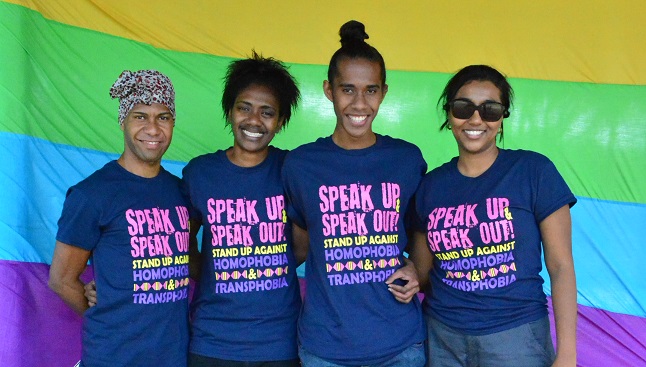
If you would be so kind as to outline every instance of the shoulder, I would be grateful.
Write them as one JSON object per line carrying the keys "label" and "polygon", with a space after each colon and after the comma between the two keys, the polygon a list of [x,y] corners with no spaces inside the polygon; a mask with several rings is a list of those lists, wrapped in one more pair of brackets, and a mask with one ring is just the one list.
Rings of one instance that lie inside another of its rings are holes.
{"label": "shoulder", "polygon": [[269,157],[271,157],[280,161],[283,161],[288,153],[289,153],[289,150],[287,150],[279,148],[273,146],[269,146]]}
{"label": "shoulder", "polygon": [[534,151],[524,150],[516,150],[500,149],[500,156],[506,164],[523,166],[527,168],[532,168],[540,170],[544,168],[553,166],[553,162],[549,158],[542,154]]}
{"label": "shoulder", "polygon": [[435,168],[429,171],[423,178],[423,182],[429,182],[433,180],[440,180],[445,178],[449,178],[457,172],[457,157],[453,157],[450,161],[446,162]]}
{"label": "shoulder", "polygon": [[387,135],[381,135],[377,134],[379,140],[380,138],[381,145],[388,148],[401,150],[410,152],[415,154],[419,154],[421,157],[421,150],[414,144],[399,138],[395,138]]}
{"label": "shoulder", "polygon": [[333,145],[332,141],[330,137],[323,137],[325,138],[320,138],[313,142],[307,143],[300,146],[286,153],[285,160],[285,165],[297,164],[297,162],[304,161],[309,161],[311,158],[316,156],[324,151],[329,151],[333,149]]}
{"label": "shoulder", "polygon": [[218,151],[201,155],[194,158],[189,161],[182,171],[183,175],[197,170],[201,170],[203,167],[211,167],[219,161],[221,156],[225,154],[225,150],[218,150]]}
{"label": "shoulder", "polygon": [[178,183],[180,182],[180,178],[174,174],[168,171],[162,166],[160,170],[160,172],[158,176],[160,179],[169,181],[173,183]]}
{"label": "shoulder", "polygon": [[118,164],[116,160],[107,163],[101,168],[91,174],[90,175],[73,186],[69,189],[82,190],[93,190],[100,189],[101,186],[108,186],[112,184],[110,182],[122,177],[123,169]]}

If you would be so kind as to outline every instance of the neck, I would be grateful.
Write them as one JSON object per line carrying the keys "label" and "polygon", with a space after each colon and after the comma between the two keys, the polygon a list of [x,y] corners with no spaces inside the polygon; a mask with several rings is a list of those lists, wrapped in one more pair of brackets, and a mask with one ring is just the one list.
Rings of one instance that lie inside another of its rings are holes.
{"label": "neck", "polygon": [[161,165],[160,162],[151,163],[135,162],[129,159],[123,154],[122,154],[117,161],[119,165],[129,172],[135,175],[146,178],[151,178],[155,177],[159,174]]}
{"label": "neck", "polygon": [[252,167],[256,166],[260,164],[267,158],[269,151],[269,146],[258,152],[251,152],[245,151],[239,148],[240,147],[233,146],[226,151],[226,155],[230,162],[237,166],[244,167]]}
{"label": "neck", "polygon": [[337,128],[332,135],[332,139],[335,144],[340,147],[347,150],[355,150],[367,148],[375,144],[377,139],[376,134],[371,131],[360,137],[353,137],[346,134],[345,135],[341,134]]}
{"label": "neck", "polygon": [[461,174],[468,177],[478,177],[486,171],[494,164],[499,152],[497,146],[494,146],[493,148],[485,152],[475,153],[471,153],[460,151],[457,166],[458,169]]}

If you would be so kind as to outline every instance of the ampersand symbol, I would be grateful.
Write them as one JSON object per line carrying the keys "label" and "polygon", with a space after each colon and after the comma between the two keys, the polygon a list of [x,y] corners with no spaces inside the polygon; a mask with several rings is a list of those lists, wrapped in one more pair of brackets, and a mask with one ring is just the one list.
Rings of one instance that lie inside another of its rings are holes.
{"label": "ampersand symbol", "polygon": [[372,270],[373,268],[372,261],[370,259],[366,259],[364,263],[364,269],[367,270]]}
{"label": "ampersand symbol", "polygon": [[481,281],[480,276],[477,270],[473,270],[471,280],[474,281]]}

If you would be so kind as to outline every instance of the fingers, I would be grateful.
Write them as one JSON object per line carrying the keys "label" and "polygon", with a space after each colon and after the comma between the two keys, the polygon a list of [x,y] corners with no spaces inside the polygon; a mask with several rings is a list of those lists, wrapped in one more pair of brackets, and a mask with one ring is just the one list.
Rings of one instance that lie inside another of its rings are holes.
{"label": "fingers", "polygon": [[94,280],[92,280],[84,285],[84,295],[88,301],[88,306],[91,307],[96,305],[97,301],[96,284]]}
{"label": "fingers", "polygon": [[392,293],[396,300],[402,303],[407,303],[411,302],[416,295],[420,290],[418,282],[409,281],[406,285],[399,285],[392,283],[388,284],[388,290]]}

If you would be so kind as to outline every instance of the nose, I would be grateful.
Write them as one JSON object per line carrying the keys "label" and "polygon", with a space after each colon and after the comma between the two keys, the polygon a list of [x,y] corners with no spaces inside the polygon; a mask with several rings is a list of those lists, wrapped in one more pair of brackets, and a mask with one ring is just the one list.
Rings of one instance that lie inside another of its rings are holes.
{"label": "nose", "polygon": [[468,121],[471,123],[478,124],[483,122],[483,120],[481,119],[479,110],[476,109]]}
{"label": "nose", "polygon": [[261,125],[261,118],[260,114],[263,112],[260,110],[256,110],[258,111],[252,111],[249,115],[247,120],[248,122],[249,123],[253,125]]}
{"label": "nose", "polygon": [[356,93],[354,100],[353,98],[353,103],[354,107],[359,108],[361,108],[367,106],[367,104],[366,97],[364,93]]}
{"label": "nose", "polygon": [[145,127],[144,128],[144,132],[152,136],[153,136],[157,135],[161,133],[161,129],[158,122],[153,118],[149,118],[146,123]]}

